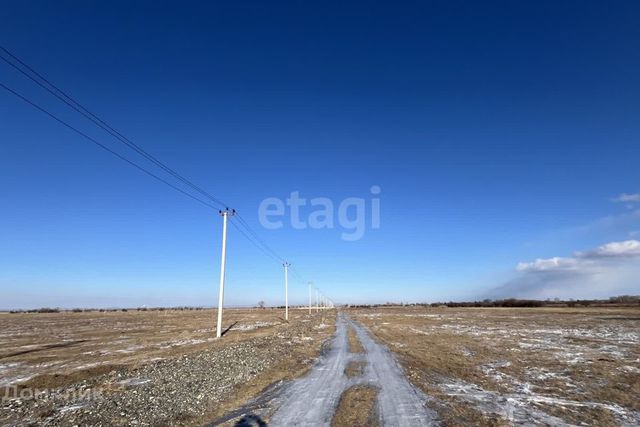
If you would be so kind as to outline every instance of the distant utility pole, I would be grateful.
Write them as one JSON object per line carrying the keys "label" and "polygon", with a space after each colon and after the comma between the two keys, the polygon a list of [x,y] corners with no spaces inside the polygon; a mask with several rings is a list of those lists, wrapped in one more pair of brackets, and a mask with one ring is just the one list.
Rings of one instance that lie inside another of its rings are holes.
{"label": "distant utility pole", "polygon": [[291,265],[285,261],[283,264],[285,275],[285,320],[288,321],[288,267]]}
{"label": "distant utility pole", "polygon": [[319,312],[319,294],[318,289],[315,290],[316,296],[316,312]]}
{"label": "distant utility pole", "polygon": [[308,282],[309,298],[309,315],[311,315],[312,296],[312,282]]}
{"label": "distant utility pole", "polygon": [[216,337],[219,338],[222,336],[222,316],[224,296],[225,267],[226,263],[226,250],[227,228],[228,217],[235,215],[236,211],[233,209],[226,208],[225,210],[220,210],[219,213],[223,218],[222,250],[220,274],[219,294],[217,318],[217,330]]}

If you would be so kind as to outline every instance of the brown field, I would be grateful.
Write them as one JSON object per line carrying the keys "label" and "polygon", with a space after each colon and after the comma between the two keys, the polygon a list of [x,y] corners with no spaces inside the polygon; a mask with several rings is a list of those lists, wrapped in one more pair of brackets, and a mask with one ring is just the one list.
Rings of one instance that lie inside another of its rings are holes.
{"label": "brown field", "polygon": [[509,425],[533,421],[539,424],[556,424],[561,420],[572,424],[605,425],[637,425],[640,421],[640,310],[636,308],[535,308],[493,309],[403,307],[391,308],[351,309],[348,314],[365,325],[398,356],[410,380],[434,399],[430,404],[436,409],[445,425]]}
{"label": "brown field", "polygon": [[[103,366],[131,365],[173,356],[209,347],[216,344],[216,310],[182,310],[107,312],[15,313],[0,313],[0,322],[3,326],[0,336],[0,385],[23,383],[33,378],[44,374],[59,375],[94,369]],[[224,337],[223,346],[230,342],[270,333],[275,326],[284,323],[281,311],[269,309],[229,309],[224,312],[223,329],[231,327]]]}
{"label": "brown field", "polygon": [[[289,324],[282,319],[282,310],[229,310],[225,311],[224,329],[229,328],[222,340],[215,340],[215,310],[99,312],[34,314],[0,314],[0,384],[4,388],[0,424],[88,425],[93,424],[198,425],[224,417],[277,382],[303,375],[319,354],[322,344],[334,331],[335,311],[307,316],[306,310],[292,310]],[[448,308],[392,307],[347,310],[349,315],[369,328],[375,337],[394,351],[411,382],[431,397],[426,404],[435,409],[444,425],[506,426],[516,424],[578,424],[612,426],[640,424],[640,308]],[[371,424],[375,419],[375,390],[357,387],[344,394],[332,424],[336,425]],[[45,400],[15,397],[24,389],[42,389],[52,391]],[[69,399],[69,392],[100,390],[99,399],[87,401]],[[364,350],[352,330],[348,332],[350,352]],[[363,367],[355,360],[344,369],[347,376],[357,376]],[[226,418],[225,425],[234,425],[234,418]]]}
{"label": "brown field", "polygon": [[[283,310],[267,309],[226,309],[222,330],[229,328],[220,341],[215,338],[215,310],[181,310],[109,312],[0,313],[0,383],[2,394],[2,412],[0,423],[29,422],[54,425],[137,422],[144,424],[166,424],[193,425],[209,421],[255,396],[272,383],[300,375],[306,371],[317,355],[324,340],[333,333],[334,317],[329,312],[307,316],[306,310],[290,310],[290,321],[285,323]],[[90,389],[97,390],[102,394],[96,401],[78,403],[68,398],[71,392]],[[35,399],[19,394],[24,390],[47,391],[46,399]],[[144,400],[136,390],[144,390]],[[162,408],[162,415],[153,408]]]}

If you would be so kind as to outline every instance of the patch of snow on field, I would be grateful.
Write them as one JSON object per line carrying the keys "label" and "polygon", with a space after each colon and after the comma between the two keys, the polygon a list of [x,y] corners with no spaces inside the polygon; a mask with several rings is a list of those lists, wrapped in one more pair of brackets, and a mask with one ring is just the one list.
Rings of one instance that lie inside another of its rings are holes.
{"label": "patch of snow on field", "polygon": [[19,375],[10,377],[9,376],[2,378],[2,381],[0,381],[0,386],[8,386],[27,381],[34,377],[36,375]]}
{"label": "patch of snow on field", "polygon": [[232,329],[233,330],[247,331],[254,330],[259,328],[273,326],[279,324],[276,322],[265,322],[257,321],[259,322],[255,322],[247,324],[242,324],[234,326]]}
{"label": "patch of snow on field", "polygon": [[373,318],[377,318],[383,316],[383,314],[381,313],[369,313],[365,314],[362,314],[359,316],[371,319]]}
{"label": "patch of snow on field", "polygon": [[474,405],[475,409],[487,414],[497,415],[518,425],[542,424],[546,425],[563,426],[571,425],[559,418],[548,414],[536,408],[534,404],[543,404],[568,408],[594,408],[607,410],[614,416],[619,424],[625,426],[631,426],[640,424],[640,413],[625,409],[619,405],[585,401],[579,401],[557,398],[534,393],[528,388],[522,392],[503,394],[485,390],[477,385],[460,380],[443,381],[439,386],[443,392],[450,396],[458,398]]}
{"label": "patch of snow on field", "polygon": [[570,378],[565,375],[535,367],[528,367],[525,371],[526,377],[532,380],[539,381],[545,381],[555,379],[559,379],[564,381],[568,386],[573,386],[569,382]]}
{"label": "patch of snow on field", "polygon": [[0,375],[1,375],[5,372],[14,368],[21,365],[23,363],[16,362],[12,362],[10,363],[0,364]]}
{"label": "patch of snow on field", "polygon": [[4,386],[11,385],[18,382],[25,381],[31,378],[33,376],[26,376],[20,373],[22,369],[23,363],[17,362],[9,362],[11,363],[0,364],[0,386]]}
{"label": "patch of snow on field", "polygon": [[404,314],[404,317],[417,318],[441,318],[441,315],[435,314]]}
{"label": "patch of snow on field", "polygon": [[118,384],[127,388],[132,387],[134,387],[146,384],[150,382],[152,380],[148,379],[140,378],[135,377],[133,378],[129,378],[118,382]]}
{"label": "patch of snow on field", "polygon": [[170,341],[167,341],[160,344],[159,347],[163,349],[182,346],[191,345],[195,345],[213,341],[216,339],[212,337],[207,339],[186,339]]}
{"label": "patch of snow on field", "polygon": [[568,350],[566,351],[562,351],[555,354],[556,358],[562,360],[566,363],[572,365],[579,364],[592,363],[586,359],[583,352],[573,352]]}
{"label": "patch of snow on field", "polygon": [[143,345],[134,345],[123,349],[119,349],[112,352],[107,351],[102,354],[119,353],[132,353],[138,350],[145,348],[145,346]]}
{"label": "patch of snow on field", "polygon": [[88,405],[85,403],[81,404],[76,404],[65,406],[59,409],[59,412],[62,413],[79,410],[80,409],[81,409]]}
{"label": "patch of snow on field", "polygon": [[429,335],[431,334],[427,331],[421,330],[411,326],[410,325],[407,329],[411,331],[412,332],[423,335]]}
{"label": "patch of snow on field", "polygon": [[466,357],[472,357],[476,354],[470,350],[466,348],[462,348],[461,350],[461,354]]}
{"label": "patch of snow on field", "polygon": [[521,382],[516,378],[500,371],[498,369],[511,366],[511,362],[503,360],[501,360],[478,366],[480,367],[478,368],[488,377],[501,384],[510,386],[511,389],[521,393],[529,394],[531,391],[531,385],[527,382]]}
{"label": "patch of snow on field", "polygon": [[607,355],[616,358],[624,359],[626,355],[626,352],[622,351],[621,350],[618,346],[612,345],[604,345],[599,348],[599,351],[606,354]]}
{"label": "patch of snow on field", "polygon": [[527,425],[532,424],[539,424],[559,426],[569,426],[563,420],[536,409],[532,407],[521,399],[517,399],[511,396],[503,396],[498,393],[485,390],[477,385],[458,380],[453,380],[439,384],[442,391],[448,395],[465,401],[473,405],[475,409],[483,413],[501,417],[514,423]]}
{"label": "patch of snow on field", "polygon": [[79,365],[75,367],[74,366],[74,370],[81,370],[91,368],[102,364],[102,362],[93,362],[95,363],[90,363]]}

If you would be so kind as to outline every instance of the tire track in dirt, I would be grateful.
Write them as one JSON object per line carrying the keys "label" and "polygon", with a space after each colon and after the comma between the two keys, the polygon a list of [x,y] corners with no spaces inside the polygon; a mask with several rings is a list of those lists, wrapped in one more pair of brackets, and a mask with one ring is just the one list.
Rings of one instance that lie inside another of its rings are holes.
{"label": "tire track in dirt", "polygon": [[[428,426],[437,424],[436,412],[426,406],[428,397],[409,383],[392,353],[384,346],[376,342],[364,327],[353,321],[345,313],[339,313],[336,326],[336,332],[328,350],[321,356],[308,375],[292,382],[284,387],[273,402],[274,406],[278,408],[270,421],[270,426],[312,425],[329,427],[343,392],[353,385],[360,384],[373,387],[378,389],[377,408],[381,425],[400,426]],[[353,327],[366,353],[354,354],[349,352],[347,329]],[[353,361],[366,361],[362,376],[349,378],[343,373],[348,364]]]}

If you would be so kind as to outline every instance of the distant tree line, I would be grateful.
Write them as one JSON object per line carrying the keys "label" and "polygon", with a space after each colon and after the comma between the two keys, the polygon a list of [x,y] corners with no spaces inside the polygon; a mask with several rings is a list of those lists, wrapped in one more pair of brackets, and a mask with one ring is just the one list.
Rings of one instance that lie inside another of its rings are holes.
{"label": "distant tree line", "polygon": [[[383,304],[355,305],[345,305],[345,307],[360,308],[392,307],[403,306],[444,307],[500,307],[511,308],[520,307],[524,308],[547,307],[578,307],[601,306],[640,306],[640,295],[623,295],[602,299],[576,299],[562,300],[558,298],[543,300],[509,298],[505,299],[485,299],[481,301],[459,302],[412,303],[399,303],[387,302]],[[82,308],[65,309],[44,307],[36,309],[22,310],[11,310],[10,313],[51,313],[70,312],[74,313],[89,312],[126,312],[130,310],[141,311],[197,311],[207,309],[203,307],[178,306],[180,307],[151,307],[95,309],[91,308],[80,309]],[[264,302],[260,301],[256,308],[265,308]],[[276,308],[284,309],[284,305]]]}
{"label": "distant tree line", "polygon": [[126,308],[79,308],[67,309],[43,307],[43,308],[19,310],[10,310],[9,313],[17,314],[20,313],[58,313],[65,312],[69,313],[96,312],[116,312],[141,311],[197,311],[206,309],[202,307],[181,306],[179,307],[148,307]]}
{"label": "distant tree line", "polygon": [[509,298],[505,299],[485,299],[481,301],[473,301],[463,302],[457,301],[426,303],[413,303],[409,304],[388,302],[384,304],[358,305],[349,305],[346,307],[357,308],[371,308],[382,307],[405,306],[442,307],[472,307],[483,308],[497,307],[514,308],[519,307],[524,308],[547,307],[578,307],[601,306],[640,306],[640,296],[624,295],[622,296],[617,296],[606,299],[576,299],[562,300],[557,298],[544,300],[524,299]]}

